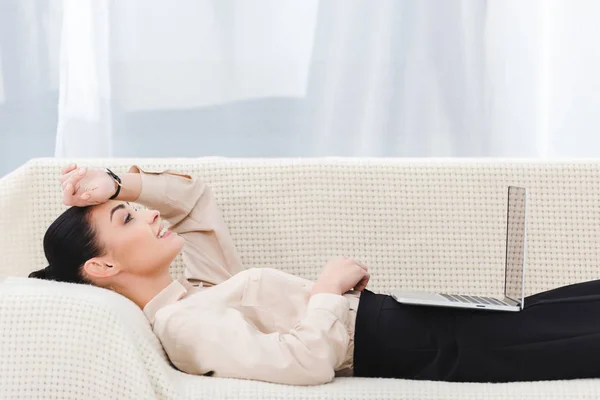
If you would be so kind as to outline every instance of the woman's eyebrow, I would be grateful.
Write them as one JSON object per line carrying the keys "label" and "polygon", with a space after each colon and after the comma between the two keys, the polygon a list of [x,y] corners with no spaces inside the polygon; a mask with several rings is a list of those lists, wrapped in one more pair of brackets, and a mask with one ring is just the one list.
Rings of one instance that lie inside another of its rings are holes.
{"label": "woman's eyebrow", "polygon": [[121,209],[125,209],[125,205],[126,204],[122,203],[113,208],[110,213],[110,221],[112,222],[113,215],[117,210]]}

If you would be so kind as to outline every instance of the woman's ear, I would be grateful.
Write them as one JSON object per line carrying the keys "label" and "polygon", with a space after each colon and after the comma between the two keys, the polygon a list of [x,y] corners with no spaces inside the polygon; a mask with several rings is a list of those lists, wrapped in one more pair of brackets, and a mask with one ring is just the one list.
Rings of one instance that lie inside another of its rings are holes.
{"label": "woman's ear", "polygon": [[83,267],[85,274],[91,278],[100,279],[116,275],[117,270],[112,264],[108,262],[110,260],[105,260],[101,258],[97,257],[89,260],[85,263]]}

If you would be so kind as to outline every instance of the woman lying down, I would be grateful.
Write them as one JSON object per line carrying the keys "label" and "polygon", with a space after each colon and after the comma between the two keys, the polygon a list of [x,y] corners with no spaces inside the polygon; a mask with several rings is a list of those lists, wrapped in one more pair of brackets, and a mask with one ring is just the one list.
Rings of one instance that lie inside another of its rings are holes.
{"label": "woman lying down", "polygon": [[[387,295],[374,293],[365,289],[369,280],[369,268],[355,260],[345,257],[334,258],[325,265],[319,278],[314,282],[270,268],[244,269],[211,191],[201,180],[173,172],[146,172],[136,166],[118,177],[108,169],[78,167],[74,164],[64,168],[61,177],[63,202],[70,207],[52,223],[44,236],[44,251],[50,266],[29,275],[35,278],[94,285],[120,293],[142,309],[174,366],[185,373],[257,380],[294,385],[312,385],[330,382],[336,376],[379,377],[472,382],[497,382],[598,377],[600,373],[600,280],[566,286],[527,297],[524,311],[513,313],[430,307],[400,304]],[[173,281],[168,267],[182,250],[186,267],[185,277]],[[137,210],[130,202],[142,204],[151,210]]]}

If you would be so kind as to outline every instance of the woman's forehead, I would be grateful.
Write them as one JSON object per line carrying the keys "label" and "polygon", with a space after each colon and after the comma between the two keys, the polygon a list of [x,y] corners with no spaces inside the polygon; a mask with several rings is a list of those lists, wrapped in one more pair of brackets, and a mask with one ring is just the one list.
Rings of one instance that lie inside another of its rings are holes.
{"label": "woman's forehead", "polygon": [[93,205],[92,214],[95,221],[103,225],[111,225],[111,216],[113,221],[119,209],[128,209],[129,205],[125,202],[114,200],[109,200],[104,203],[94,206]]}

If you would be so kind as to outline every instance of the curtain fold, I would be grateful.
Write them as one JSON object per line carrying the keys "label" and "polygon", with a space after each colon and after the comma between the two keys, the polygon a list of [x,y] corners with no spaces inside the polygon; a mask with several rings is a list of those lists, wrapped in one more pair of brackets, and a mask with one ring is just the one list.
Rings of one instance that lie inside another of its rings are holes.
{"label": "curtain fold", "polygon": [[63,0],[64,5],[60,55],[60,84],[58,110],[58,121],[55,153],[56,157],[109,157],[113,156],[113,135],[111,79],[110,2],[89,0]]}
{"label": "curtain fold", "polygon": [[0,177],[9,172],[33,157],[53,156],[56,136],[58,87],[58,58],[62,12],[62,2],[53,0],[0,0]]}
{"label": "curtain fold", "polygon": [[276,0],[258,0],[250,2],[239,0],[179,0],[175,7],[158,0],[148,0],[141,8],[137,2],[110,2],[111,19],[105,22],[112,28],[111,47],[111,70],[116,103],[124,111],[187,109],[207,107],[243,100],[270,97],[301,97],[305,95],[308,66],[314,40],[314,30],[318,0],[283,2]]}
{"label": "curtain fold", "polygon": [[600,12],[600,3],[593,0],[446,0],[382,0],[375,3],[365,0],[305,0],[301,1],[183,0],[170,4],[157,0],[120,2],[107,0],[4,0],[0,2],[0,175],[35,156],[94,157],[141,157],[217,155],[251,157],[326,156],[598,157],[600,142],[596,132],[600,126],[600,50],[594,41],[600,32],[595,16]]}
{"label": "curtain fold", "polygon": [[[543,56],[537,49],[545,39],[538,28],[547,22],[539,2],[451,0],[446,2],[381,0],[375,5],[368,0],[307,2],[183,0],[174,8],[152,0],[143,9],[130,2],[97,2],[90,0],[66,0],[61,65],[61,99],[56,154],[112,156],[144,154],[150,156],[170,155],[291,156],[547,156],[547,110],[539,107],[543,87],[537,76]],[[83,115],[87,114],[102,114],[94,123]],[[97,11],[74,17],[85,8]]]}

